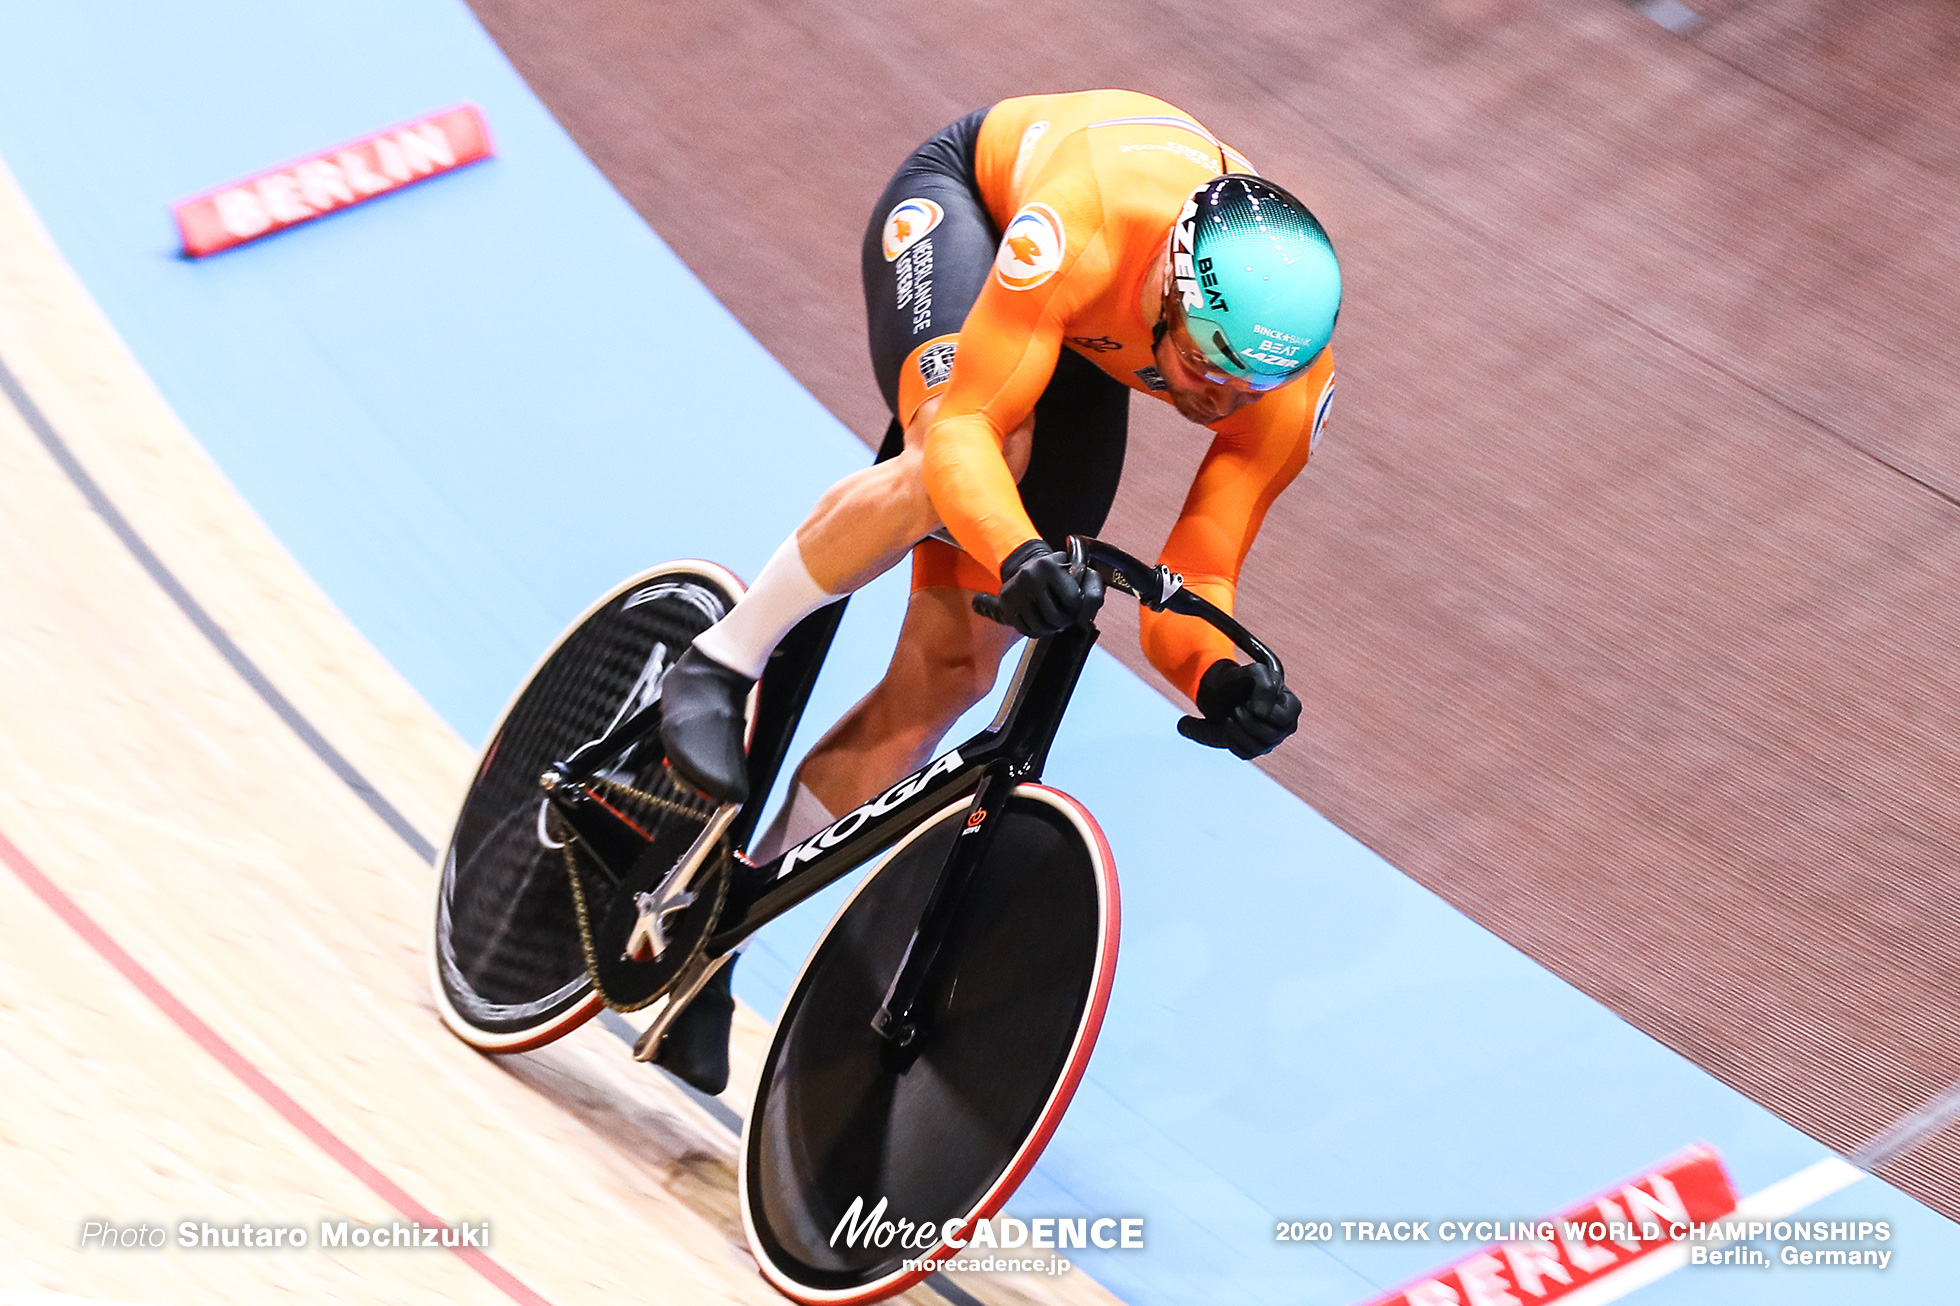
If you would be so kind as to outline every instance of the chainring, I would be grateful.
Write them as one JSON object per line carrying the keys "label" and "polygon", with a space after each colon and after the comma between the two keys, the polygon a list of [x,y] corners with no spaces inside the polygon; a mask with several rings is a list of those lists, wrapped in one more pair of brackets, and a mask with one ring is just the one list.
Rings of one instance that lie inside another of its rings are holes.
{"label": "chainring", "polygon": [[611,1009],[628,1012],[642,1009],[665,995],[717,926],[727,899],[733,860],[725,838],[707,853],[706,863],[695,876],[693,902],[667,913],[663,923],[669,942],[659,956],[646,962],[628,957],[625,947],[639,919],[636,896],[653,890],[664,876],[676,869],[673,862],[653,848],[637,859],[622,882],[611,906],[593,923],[577,873],[570,874],[587,966],[596,990]]}

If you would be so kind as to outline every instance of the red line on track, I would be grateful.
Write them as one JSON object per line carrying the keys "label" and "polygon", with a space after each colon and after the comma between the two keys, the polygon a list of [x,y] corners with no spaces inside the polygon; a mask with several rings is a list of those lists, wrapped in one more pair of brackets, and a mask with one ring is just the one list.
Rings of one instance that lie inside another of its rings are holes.
{"label": "red line on track", "polygon": [[[444,1223],[343,1141],[219,1035],[134,958],[1,832],[0,859],[56,914],[202,1048],[298,1130],[399,1213],[413,1222],[438,1226]],[[449,1248],[481,1276],[521,1306],[551,1306],[548,1302],[479,1248]]]}

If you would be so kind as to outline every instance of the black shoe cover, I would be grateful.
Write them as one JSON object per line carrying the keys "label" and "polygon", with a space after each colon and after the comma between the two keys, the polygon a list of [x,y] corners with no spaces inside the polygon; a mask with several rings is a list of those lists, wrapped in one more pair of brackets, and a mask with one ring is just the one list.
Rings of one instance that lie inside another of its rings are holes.
{"label": "black shoe cover", "polygon": [[661,742],[670,764],[682,780],[719,802],[744,802],[748,796],[747,761],[744,748],[746,702],[754,681],[690,647],[676,662],[662,682]]}
{"label": "black shoe cover", "polygon": [[730,982],[735,962],[731,961],[718,972],[679,1015],[664,1036],[654,1061],[697,1090],[712,1097],[725,1090],[729,1076],[728,1049],[734,1004]]}

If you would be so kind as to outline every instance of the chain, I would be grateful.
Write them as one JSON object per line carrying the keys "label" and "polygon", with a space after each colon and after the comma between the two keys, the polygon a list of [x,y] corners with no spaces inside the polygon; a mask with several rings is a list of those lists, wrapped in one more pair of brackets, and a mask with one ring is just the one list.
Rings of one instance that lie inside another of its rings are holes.
{"label": "chain", "polygon": [[565,863],[566,874],[572,889],[580,936],[588,974],[594,985],[604,995],[599,985],[593,931],[589,918],[587,904],[575,853],[576,840],[568,837],[561,846]]}
{"label": "chain", "polygon": [[601,776],[593,776],[591,784],[608,792],[668,813],[692,819],[698,823],[705,824],[710,813],[698,804],[690,804],[644,791]]}

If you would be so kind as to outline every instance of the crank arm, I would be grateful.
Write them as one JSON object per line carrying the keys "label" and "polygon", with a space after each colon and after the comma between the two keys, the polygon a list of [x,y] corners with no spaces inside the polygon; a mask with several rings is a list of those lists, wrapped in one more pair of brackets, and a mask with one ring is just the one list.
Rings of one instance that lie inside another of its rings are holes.
{"label": "crank arm", "polygon": [[714,957],[699,956],[689,963],[677,978],[660,1013],[635,1042],[632,1054],[637,1061],[650,1062],[656,1057],[665,1034],[686,1007],[721,969],[732,961],[735,954],[731,952]]}
{"label": "crank arm", "polygon": [[668,942],[664,927],[664,916],[694,901],[693,886],[710,854],[739,811],[739,804],[724,804],[708,821],[685,854],[653,890],[635,895],[638,918],[626,941],[625,956],[628,960],[650,961],[657,959],[666,949]]}

